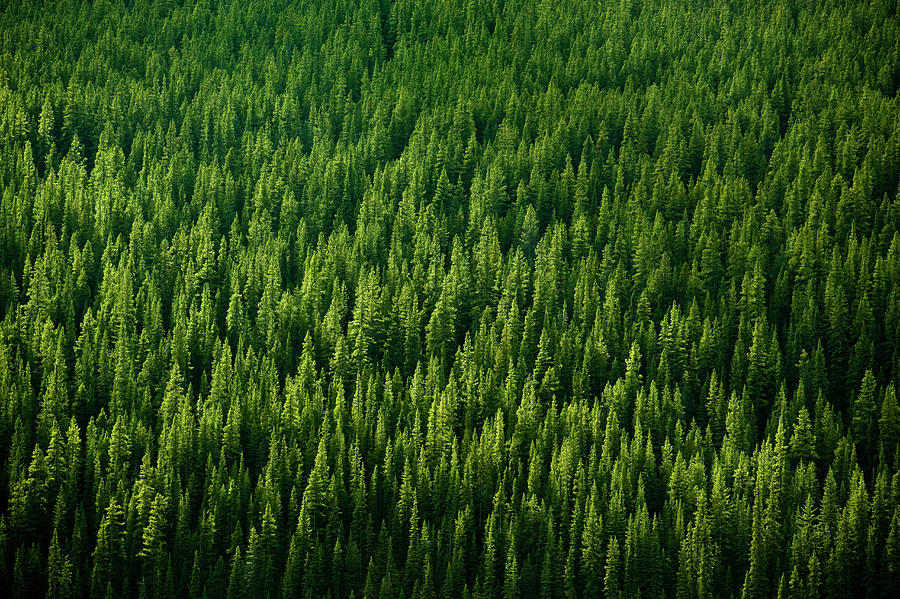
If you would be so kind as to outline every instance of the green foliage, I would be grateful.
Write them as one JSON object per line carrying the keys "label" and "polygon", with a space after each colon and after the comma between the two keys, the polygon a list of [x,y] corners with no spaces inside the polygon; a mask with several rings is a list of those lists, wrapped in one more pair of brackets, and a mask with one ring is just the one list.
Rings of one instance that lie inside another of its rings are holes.
{"label": "green foliage", "polygon": [[599,597],[893,597],[900,585],[900,411],[896,392],[900,366],[900,16],[896,2],[722,1],[574,2],[403,0],[45,2],[30,0],[0,7],[0,588],[15,597]]}

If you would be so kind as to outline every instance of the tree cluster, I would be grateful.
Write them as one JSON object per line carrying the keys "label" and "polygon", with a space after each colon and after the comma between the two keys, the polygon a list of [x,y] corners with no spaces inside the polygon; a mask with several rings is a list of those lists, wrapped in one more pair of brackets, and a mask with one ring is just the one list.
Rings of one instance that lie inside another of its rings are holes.
{"label": "tree cluster", "polygon": [[900,586],[900,102],[900,4],[895,0],[614,0],[315,0],[23,1],[0,8],[0,587],[14,597],[377,598],[673,597],[890,598]]}

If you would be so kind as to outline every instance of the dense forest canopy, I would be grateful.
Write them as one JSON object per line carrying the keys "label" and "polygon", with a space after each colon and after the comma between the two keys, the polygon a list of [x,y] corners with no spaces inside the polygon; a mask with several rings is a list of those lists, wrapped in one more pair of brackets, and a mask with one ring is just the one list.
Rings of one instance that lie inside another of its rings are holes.
{"label": "dense forest canopy", "polygon": [[0,18],[0,593],[17,597],[363,598],[894,597],[900,585],[900,180],[900,5],[897,1],[737,0],[317,0],[21,1],[3,3]]}

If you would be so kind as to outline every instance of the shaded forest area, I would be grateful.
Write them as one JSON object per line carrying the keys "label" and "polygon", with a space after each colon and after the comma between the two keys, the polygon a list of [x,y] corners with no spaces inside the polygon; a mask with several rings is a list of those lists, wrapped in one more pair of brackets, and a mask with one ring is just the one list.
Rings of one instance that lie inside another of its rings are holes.
{"label": "shaded forest area", "polygon": [[893,597],[900,585],[900,202],[900,13],[897,1],[731,0],[511,0],[23,1],[0,8],[0,588],[14,597],[283,598],[773,597],[796,598]]}

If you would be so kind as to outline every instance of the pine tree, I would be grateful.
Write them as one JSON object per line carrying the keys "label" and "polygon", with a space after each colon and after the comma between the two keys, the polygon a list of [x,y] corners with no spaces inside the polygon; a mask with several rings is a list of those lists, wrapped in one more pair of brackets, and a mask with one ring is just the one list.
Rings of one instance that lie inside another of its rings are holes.
{"label": "pine tree", "polygon": [[872,430],[874,426],[875,398],[875,379],[871,370],[867,370],[861,384],[859,392],[856,396],[853,405],[851,431],[862,456],[867,456],[870,450],[872,441]]}
{"label": "pine tree", "polygon": [[619,543],[616,537],[610,537],[606,559],[603,591],[606,597],[613,598],[619,598],[623,596],[621,584],[622,569]]}
{"label": "pine tree", "polygon": [[894,384],[890,384],[885,391],[881,409],[881,415],[878,422],[879,436],[886,457],[893,455],[900,437],[900,409],[898,406]]}
{"label": "pine tree", "polygon": [[48,556],[47,569],[48,577],[47,596],[56,599],[66,599],[72,596],[72,566],[68,556],[63,553],[59,544],[58,531],[54,530]]}

